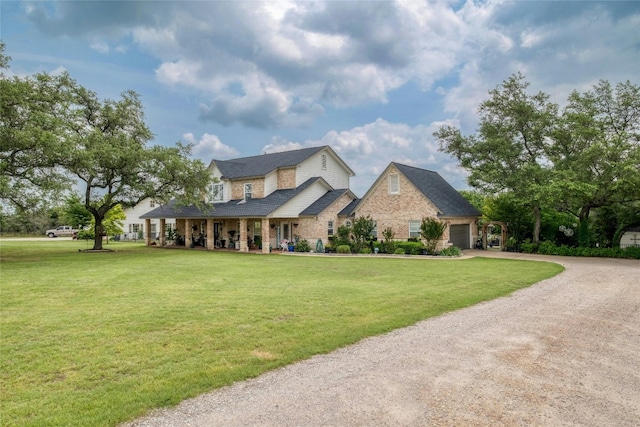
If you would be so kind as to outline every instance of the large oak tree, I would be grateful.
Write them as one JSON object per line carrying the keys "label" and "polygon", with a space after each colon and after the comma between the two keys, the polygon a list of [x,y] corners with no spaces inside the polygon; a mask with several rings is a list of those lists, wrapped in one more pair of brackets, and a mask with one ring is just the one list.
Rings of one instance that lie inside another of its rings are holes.
{"label": "large oak tree", "polygon": [[585,229],[592,209],[604,207],[615,210],[617,206],[624,210],[626,206],[636,206],[640,198],[640,87],[629,82],[619,83],[614,89],[608,81],[601,81],[591,89],[583,94],[575,91],[570,95],[568,104],[563,112],[550,154],[554,167],[562,178],[562,208],[576,216]]}
{"label": "large oak tree", "polygon": [[441,150],[453,155],[459,160],[462,166],[470,172],[468,179],[469,184],[487,194],[512,193],[516,199],[530,208],[534,218],[533,240],[538,242],[541,223],[541,207],[551,197],[548,185],[552,171],[546,154],[549,142],[548,136],[554,128],[558,109],[556,105],[549,101],[549,96],[541,92],[532,95],[527,92],[528,84],[520,73],[510,77],[490,92],[491,97],[479,106],[479,126],[476,134],[465,136],[457,128],[450,126],[442,126],[434,135],[439,141]]}
{"label": "large oak tree", "polygon": [[[29,209],[28,196],[38,199],[45,197],[48,190],[59,190],[63,184],[68,191],[73,181],[83,194],[82,199],[86,208],[94,217],[95,231],[94,250],[102,250],[103,222],[108,212],[116,206],[132,207],[148,197],[163,202],[175,198],[182,204],[201,204],[210,179],[206,166],[199,160],[190,159],[191,147],[178,143],[171,147],[148,145],[154,136],[145,124],[143,107],[138,95],[132,91],[123,92],[120,100],[102,100],[93,92],[81,86],[68,75],[53,76],[39,74],[34,77],[23,78],[2,76],[2,118],[0,124],[0,135],[2,139],[0,197],[19,209]],[[6,66],[8,59],[0,55],[1,62]]]}

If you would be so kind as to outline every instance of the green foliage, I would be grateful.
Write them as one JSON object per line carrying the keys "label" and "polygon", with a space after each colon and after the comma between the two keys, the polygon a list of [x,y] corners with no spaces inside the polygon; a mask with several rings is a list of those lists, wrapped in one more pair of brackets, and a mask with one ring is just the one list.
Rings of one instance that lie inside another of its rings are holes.
{"label": "green foliage", "polygon": [[81,229],[89,226],[92,222],[93,218],[91,214],[87,209],[84,202],[81,200],[80,196],[74,193],[66,199],[63,208],[63,221],[64,223],[73,227]]}
{"label": "green foliage", "polygon": [[394,254],[399,255],[404,255],[406,254],[405,249],[401,247],[398,247],[394,250]]}
{"label": "green foliage", "polygon": [[298,252],[310,252],[311,248],[311,247],[307,239],[299,239],[296,244],[295,247],[295,251]]}
{"label": "green foliage", "polygon": [[42,73],[27,77],[6,76],[3,70],[9,66],[9,58],[4,55],[4,44],[0,42],[0,114],[0,201],[11,211],[33,211],[43,207],[43,201],[58,199],[72,183],[64,170],[56,167],[60,158],[65,153],[66,119],[74,111],[66,101],[70,95],[69,87],[70,77],[65,73],[55,77]]}
{"label": "green foliage", "polygon": [[[44,198],[69,187],[69,176],[80,182],[84,192],[82,199],[86,208],[94,218],[95,234],[94,249],[102,248],[102,239],[98,237],[105,233],[103,222],[108,212],[120,203],[124,207],[133,207],[146,198],[167,202],[173,197],[181,204],[196,204],[202,206],[202,197],[209,183],[210,175],[202,160],[191,160],[191,147],[178,143],[173,147],[147,146],[154,136],[144,122],[143,107],[138,95],[132,91],[123,92],[120,100],[100,100],[96,94],[80,85],[68,75],[53,76],[38,74],[33,77],[8,79],[3,73],[0,79],[0,139],[2,143],[0,154],[0,200],[20,210],[31,209]],[[7,65],[3,58],[0,63]]]}
{"label": "green foliage", "polygon": [[368,214],[366,217],[362,217],[356,218],[353,222],[352,232],[353,234],[353,242],[354,252],[360,253],[361,251],[372,238],[372,233],[376,225],[372,218]]}
{"label": "green foliage", "polygon": [[336,252],[339,254],[350,254],[351,252],[351,247],[348,245],[338,245],[336,248]]}
{"label": "green foliage", "polygon": [[623,258],[634,259],[640,259],[640,248],[636,247],[624,248],[602,248],[580,247],[569,247],[565,245],[558,246],[549,241],[544,241],[537,244],[529,242],[523,243],[521,248],[523,252],[544,255],[571,256],[588,257]]}
{"label": "green foliage", "polygon": [[462,255],[462,253],[461,249],[455,246],[451,246],[446,248],[445,248],[438,253],[439,256],[457,257]]}
{"label": "green foliage", "polygon": [[382,233],[384,241],[379,245],[379,249],[381,252],[390,254],[394,253],[395,247],[395,233],[391,227],[387,227]]}
{"label": "green foliage", "polygon": [[333,242],[334,246],[349,245],[351,241],[352,226],[342,225],[337,228],[337,234]]}
{"label": "green foliage", "polygon": [[[421,242],[410,242],[396,241],[395,244],[396,248],[397,248],[402,249],[405,254],[414,255],[421,255],[424,248]],[[393,252],[396,253],[397,249]]]}
{"label": "green foliage", "polygon": [[446,228],[446,224],[434,218],[427,217],[422,219],[420,229],[420,233],[422,237],[425,241],[425,247],[428,254],[435,254],[435,250],[438,242],[442,237]]}
{"label": "green foliage", "polygon": [[[464,137],[457,128],[443,126],[435,135],[439,140],[441,149],[457,157],[463,167],[470,171],[469,183],[486,194],[507,193],[531,211],[532,223],[530,234],[534,242],[550,237],[540,235],[545,210],[555,209],[573,215],[572,222],[580,224],[575,237],[577,245],[589,247],[594,238],[607,245],[614,243],[615,222],[600,221],[597,230],[589,227],[591,212],[595,209],[604,208],[609,213],[624,206],[632,206],[640,201],[640,127],[640,87],[628,81],[612,86],[608,81],[601,81],[585,93],[574,92],[569,96],[566,108],[562,112],[544,93],[530,94],[526,91],[529,84],[518,74],[509,78],[490,93],[491,97],[479,106],[480,124],[477,134]],[[516,239],[521,242],[526,234],[515,228]],[[493,218],[502,221],[512,223],[504,218]],[[554,234],[554,227],[547,227]]]}
{"label": "green foliage", "polygon": [[484,206],[486,196],[479,192],[475,191],[462,190],[458,192],[482,214]]}
{"label": "green foliage", "polygon": [[541,204],[549,199],[547,188],[549,184],[550,168],[546,151],[548,139],[557,121],[558,106],[549,101],[549,96],[543,93],[529,94],[527,90],[529,84],[520,73],[511,76],[490,92],[490,98],[479,105],[479,126],[477,134],[464,137],[458,129],[446,125],[434,134],[439,141],[441,150],[453,155],[459,160],[462,166],[470,172],[468,180],[471,186],[489,194],[509,192],[531,209],[534,219],[533,237],[536,242],[539,238],[540,214]]}
{"label": "green foliage", "polygon": [[95,230],[92,226],[91,228],[85,229],[79,231],[77,236],[78,240],[95,240]]}

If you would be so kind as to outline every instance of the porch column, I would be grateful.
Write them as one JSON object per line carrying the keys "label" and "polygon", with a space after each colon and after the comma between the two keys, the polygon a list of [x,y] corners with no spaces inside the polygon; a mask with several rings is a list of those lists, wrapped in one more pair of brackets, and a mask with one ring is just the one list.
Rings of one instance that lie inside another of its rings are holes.
{"label": "porch column", "polygon": [[240,252],[248,252],[247,239],[247,219],[245,218],[241,218],[240,220],[239,241],[238,240],[239,248]]}
{"label": "porch column", "polygon": [[166,242],[166,219],[161,217],[160,222],[160,245],[161,247],[165,246]]}
{"label": "porch column", "polygon": [[185,219],[185,234],[184,239],[185,243],[185,247],[190,247],[192,242],[192,223],[191,219]]}
{"label": "porch column", "polygon": [[151,244],[151,221],[148,217],[146,220],[145,218],[145,241],[147,246],[150,246]]}
{"label": "porch column", "polygon": [[262,218],[261,223],[261,229],[262,253],[264,254],[268,254],[269,252],[270,238],[270,228],[269,219],[267,218]]}
{"label": "porch column", "polygon": [[206,221],[206,248],[209,250],[214,250],[215,242],[215,238],[213,228],[213,219],[211,218],[207,218]]}

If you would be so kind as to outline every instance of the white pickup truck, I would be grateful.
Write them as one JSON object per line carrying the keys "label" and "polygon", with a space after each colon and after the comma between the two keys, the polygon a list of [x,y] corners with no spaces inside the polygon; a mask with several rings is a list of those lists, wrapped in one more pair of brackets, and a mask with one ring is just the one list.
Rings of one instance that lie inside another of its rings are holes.
{"label": "white pickup truck", "polygon": [[74,228],[70,226],[60,226],[54,229],[50,229],[46,230],[45,234],[50,238],[59,237],[70,237],[75,235],[79,230]]}

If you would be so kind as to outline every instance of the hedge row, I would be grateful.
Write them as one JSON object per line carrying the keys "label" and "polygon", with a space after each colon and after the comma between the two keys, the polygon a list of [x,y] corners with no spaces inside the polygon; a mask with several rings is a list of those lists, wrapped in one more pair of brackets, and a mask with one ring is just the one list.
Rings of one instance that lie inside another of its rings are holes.
{"label": "hedge row", "polygon": [[640,259],[640,247],[618,248],[601,248],[579,247],[569,247],[565,245],[557,246],[552,242],[547,241],[536,244],[534,243],[522,243],[521,250],[525,253],[529,253],[547,255],[576,256],[583,257],[596,257],[617,258]]}

